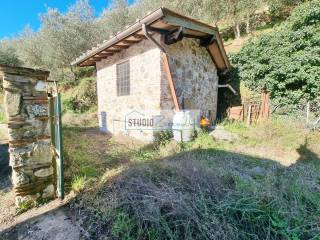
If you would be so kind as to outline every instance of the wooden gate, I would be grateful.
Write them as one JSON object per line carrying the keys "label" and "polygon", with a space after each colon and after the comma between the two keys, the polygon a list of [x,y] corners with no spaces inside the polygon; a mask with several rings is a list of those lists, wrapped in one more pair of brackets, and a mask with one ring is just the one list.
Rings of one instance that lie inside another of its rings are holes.
{"label": "wooden gate", "polygon": [[64,197],[64,167],[62,134],[61,111],[61,98],[60,93],[56,93],[55,96],[50,96],[49,99],[49,104],[50,124],[50,128],[52,145],[54,150],[55,159],[57,187],[57,194],[59,198],[63,199]]}

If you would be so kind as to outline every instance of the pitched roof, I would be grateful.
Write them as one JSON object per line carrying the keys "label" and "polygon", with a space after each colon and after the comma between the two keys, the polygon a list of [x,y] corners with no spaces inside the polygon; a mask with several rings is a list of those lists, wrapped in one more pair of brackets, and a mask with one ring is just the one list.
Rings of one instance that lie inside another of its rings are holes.
{"label": "pitched roof", "polygon": [[186,37],[196,38],[201,40],[206,45],[204,45],[207,49],[216,65],[219,70],[225,70],[230,68],[230,64],[225,51],[221,37],[217,28],[188,17],[181,15],[166,8],[162,7],[147,15],[143,18],[137,20],[134,24],[119,32],[114,36],[88,51],[84,53],[70,64],[80,66],[94,66],[96,62],[106,58],[141,41],[146,38],[143,29],[143,25],[147,26],[150,32],[157,32],[162,34],[166,34],[176,32],[183,27],[183,35]]}

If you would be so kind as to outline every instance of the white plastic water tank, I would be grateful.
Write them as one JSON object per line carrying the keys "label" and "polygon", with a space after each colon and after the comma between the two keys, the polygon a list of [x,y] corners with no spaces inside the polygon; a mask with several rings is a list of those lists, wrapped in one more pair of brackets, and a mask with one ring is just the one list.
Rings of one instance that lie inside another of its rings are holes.
{"label": "white plastic water tank", "polygon": [[103,111],[99,113],[99,124],[100,132],[105,133],[107,133],[107,113]]}
{"label": "white plastic water tank", "polygon": [[194,119],[191,114],[190,111],[179,111],[174,115],[172,129],[174,138],[176,141],[183,142],[191,141],[193,136],[195,127],[195,123]]}

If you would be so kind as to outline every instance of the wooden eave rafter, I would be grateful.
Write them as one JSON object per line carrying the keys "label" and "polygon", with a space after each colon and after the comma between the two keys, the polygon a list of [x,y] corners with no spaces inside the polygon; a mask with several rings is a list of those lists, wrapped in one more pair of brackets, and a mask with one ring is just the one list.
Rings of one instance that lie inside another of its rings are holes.
{"label": "wooden eave rafter", "polygon": [[101,52],[103,54],[107,54],[119,52],[122,50],[120,49],[108,49]]}
{"label": "wooden eave rafter", "polygon": [[126,49],[130,46],[118,45],[114,45],[110,48],[118,49],[119,50]]}
{"label": "wooden eave rafter", "polygon": [[146,39],[146,37],[144,35],[140,34],[133,34],[132,36],[137,39]]}
{"label": "wooden eave rafter", "polygon": [[142,40],[127,40],[125,39],[121,41],[124,43],[130,44],[134,44],[139,42]]}

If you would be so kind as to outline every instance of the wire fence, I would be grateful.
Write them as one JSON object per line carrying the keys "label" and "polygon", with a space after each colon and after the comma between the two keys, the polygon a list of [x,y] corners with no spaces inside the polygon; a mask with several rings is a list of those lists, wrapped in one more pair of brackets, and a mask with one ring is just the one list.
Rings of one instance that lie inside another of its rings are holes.
{"label": "wire fence", "polygon": [[289,108],[285,106],[279,106],[279,104],[273,104],[271,100],[271,113],[281,117],[283,118],[287,118],[291,120],[293,120],[303,125],[307,128],[314,130],[320,130],[320,98],[311,101],[305,100],[300,101],[300,103],[295,105],[290,108]]}
{"label": "wire fence", "polygon": [[311,101],[307,100],[301,100],[299,104],[291,105],[286,105],[285,103],[277,102],[272,100],[267,92],[262,92],[260,98],[251,99],[242,99],[242,104],[238,106],[230,107],[227,112],[229,119],[239,121],[246,122],[248,126],[252,123],[257,122],[261,120],[268,119],[271,115],[275,117],[283,119],[291,122],[293,121],[306,128],[313,130],[320,130],[320,97]]}

